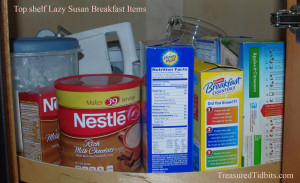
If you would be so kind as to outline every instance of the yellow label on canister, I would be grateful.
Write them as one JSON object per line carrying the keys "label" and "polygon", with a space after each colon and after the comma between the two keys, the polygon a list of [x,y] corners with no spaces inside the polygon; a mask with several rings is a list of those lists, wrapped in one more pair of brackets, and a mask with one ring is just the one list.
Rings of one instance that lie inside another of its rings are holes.
{"label": "yellow label on canister", "polygon": [[138,87],[122,90],[111,91],[93,92],[77,92],[57,90],[57,93],[58,105],[64,107],[76,109],[100,109],[113,108],[125,106],[130,105],[139,101],[140,99],[140,88],[138,85]]}

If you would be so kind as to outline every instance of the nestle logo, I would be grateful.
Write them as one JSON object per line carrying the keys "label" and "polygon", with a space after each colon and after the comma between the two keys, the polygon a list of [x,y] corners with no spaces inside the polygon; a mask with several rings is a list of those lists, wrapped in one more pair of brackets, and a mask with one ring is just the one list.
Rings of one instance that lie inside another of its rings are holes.
{"label": "nestle logo", "polygon": [[81,117],[78,113],[74,113],[74,127],[76,128],[80,127],[81,128],[96,128],[94,127],[103,128],[110,127],[121,126],[125,124],[126,122],[126,114],[125,116],[126,110],[122,110],[124,111],[103,113],[93,114],[82,114]]}
{"label": "nestle logo", "polygon": [[224,78],[219,78],[221,79],[213,80],[213,83],[214,85],[224,82]]}
{"label": "nestle logo", "polygon": [[56,97],[52,97],[52,99],[51,97],[49,102],[47,99],[43,99],[43,108],[44,112],[47,112],[48,110],[51,111],[57,110],[57,106]]}

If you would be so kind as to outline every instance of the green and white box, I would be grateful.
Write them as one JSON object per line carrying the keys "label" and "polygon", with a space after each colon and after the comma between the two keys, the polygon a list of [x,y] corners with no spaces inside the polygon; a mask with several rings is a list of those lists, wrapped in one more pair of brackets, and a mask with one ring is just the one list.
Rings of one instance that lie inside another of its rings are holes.
{"label": "green and white box", "polygon": [[238,56],[238,67],[244,71],[244,106],[243,135],[242,166],[250,166],[274,162],[281,160],[282,148],[283,118],[284,97],[285,45],[283,42],[273,42],[261,41],[250,39],[222,39],[221,43],[231,50],[236,50],[235,54]]}

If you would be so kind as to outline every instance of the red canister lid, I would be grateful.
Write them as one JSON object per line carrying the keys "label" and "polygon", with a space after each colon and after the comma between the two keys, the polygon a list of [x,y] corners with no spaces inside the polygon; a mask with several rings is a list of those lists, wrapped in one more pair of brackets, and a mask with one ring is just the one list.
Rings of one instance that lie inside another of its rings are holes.
{"label": "red canister lid", "polygon": [[85,75],[78,75],[61,78],[57,80],[56,80],[54,84],[56,89],[64,91],[83,92],[90,92],[109,91],[122,90],[132,88],[139,86],[141,82],[140,78],[135,76],[123,74],[89,74]]}

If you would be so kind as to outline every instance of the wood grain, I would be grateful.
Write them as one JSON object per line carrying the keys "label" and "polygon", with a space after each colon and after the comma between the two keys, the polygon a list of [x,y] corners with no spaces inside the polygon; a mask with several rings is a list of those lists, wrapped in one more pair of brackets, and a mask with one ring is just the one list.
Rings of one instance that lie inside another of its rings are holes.
{"label": "wood grain", "polygon": [[1,59],[3,87],[5,118],[6,133],[6,137],[8,149],[7,148],[8,156],[9,169],[10,177],[10,182],[18,182],[17,156],[16,151],[14,119],[13,108],[12,86],[11,79],[11,67],[10,62],[9,39],[8,21],[7,4],[7,0],[1,0],[1,7],[0,5],[1,11],[1,36],[0,34],[1,42]]}
{"label": "wood grain", "polygon": [[[295,178],[292,180],[287,179],[283,179],[283,182],[300,182],[300,126],[299,114],[300,94],[300,44],[296,42],[296,36],[291,31],[287,30],[287,34],[286,59],[286,70],[285,101],[285,112],[284,125],[283,148],[283,156],[282,173],[287,174],[293,174]],[[296,0],[289,0],[287,5],[288,9],[294,4],[296,3]]]}
{"label": "wood grain", "polygon": [[[258,174],[269,174],[279,175],[280,172],[281,162],[277,162],[269,164],[261,165],[257,166],[233,169],[218,171],[202,172],[180,173],[161,174],[143,173],[101,172],[84,170],[80,170],[72,168],[48,164],[30,160],[19,156],[18,158],[19,162],[20,180],[27,182],[41,182],[45,183],[50,182],[60,183],[61,182],[84,183],[92,182],[96,183],[119,182],[128,182],[135,183],[139,182],[144,183],[170,183],[193,182],[197,183],[216,182],[228,182],[232,183],[239,182],[254,182],[256,183],[261,182],[265,183],[270,182],[280,182],[280,179],[274,178],[257,178]],[[252,177],[252,179],[242,178],[228,178],[222,177],[224,174],[229,175],[235,175],[248,174],[252,172],[256,174],[256,178]]]}

